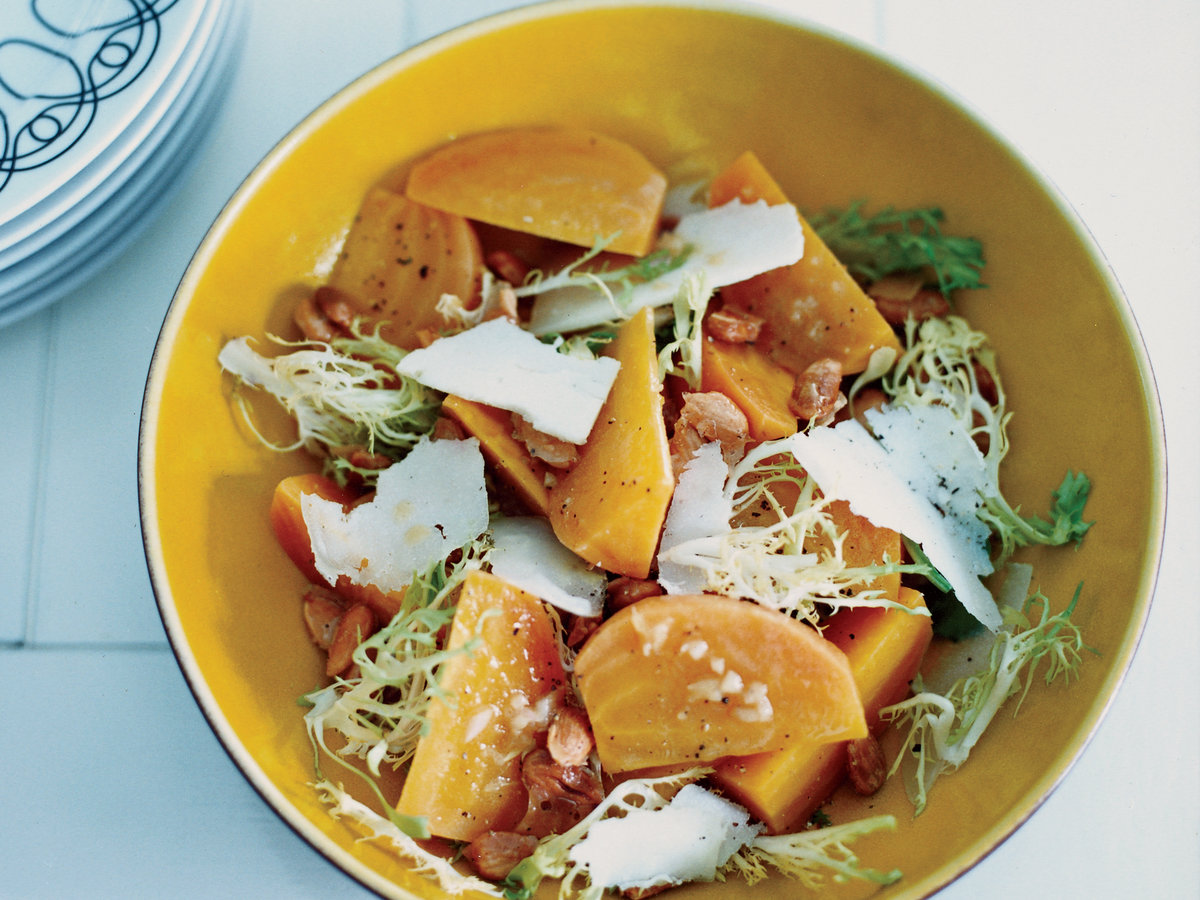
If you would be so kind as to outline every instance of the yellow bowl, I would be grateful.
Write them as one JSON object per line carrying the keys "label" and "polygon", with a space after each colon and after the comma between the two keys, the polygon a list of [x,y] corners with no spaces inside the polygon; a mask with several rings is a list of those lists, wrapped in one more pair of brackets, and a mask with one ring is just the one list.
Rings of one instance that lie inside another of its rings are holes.
{"label": "yellow bowl", "polygon": [[[217,351],[229,337],[284,332],[293,299],[321,281],[365,190],[403,161],[458,134],[526,123],[573,123],[625,138],[672,173],[686,161],[710,169],[752,148],[804,210],[866,198],[881,205],[940,204],[955,230],[984,239],[989,287],[964,301],[963,312],[993,338],[1011,396],[1013,448],[1004,471],[1009,499],[1042,511],[1066,469],[1084,470],[1095,484],[1087,513],[1098,522],[1080,548],[1028,553],[1044,591],[1061,604],[1084,582],[1077,620],[1097,656],[1086,659],[1077,683],[1033,690],[1017,718],[1001,715],[965,767],[937,782],[927,813],[914,821],[901,787],[890,784],[872,806],[897,814],[899,829],[855,844],[866,865],[903,868],[905,878],[876,897],[923,897],[957,877],[1017,828],[1053,789],[1094,732],[1128,665],[1149,607],[1162,537],[1165,480],[1162,426],[1150,370],[1126,301],[1088,235],[1058,195],[1012,148],[940,91],[868,49],[760,11],[720,4],[627,4],[584,0],[519,9],[442,35],[387,62],[325,103],[268,155],[232,199],[199,249],[168,312],[148,379],[140,449],[141,503],[148,564],[168,635],[201,708],[230,755],[267,802],[321,853],[370,888],[390,897],[434,897],[438,893],[378,846],[355,842],[355,833],[329,817],[310,788],[314,761],[295,700],[321,681],[321,657],[308,641],[297,609],[302,580],[272,538],[265,513],[276,480],[311,465],[302,455],[270,453],[244,431],[217,364]],[[679,897],[791,897],[795,885],[776,879],[751,888],[734,883],[686,888]],[[873,889],[854,885],[830,889],[829,896],[871,896]]]}

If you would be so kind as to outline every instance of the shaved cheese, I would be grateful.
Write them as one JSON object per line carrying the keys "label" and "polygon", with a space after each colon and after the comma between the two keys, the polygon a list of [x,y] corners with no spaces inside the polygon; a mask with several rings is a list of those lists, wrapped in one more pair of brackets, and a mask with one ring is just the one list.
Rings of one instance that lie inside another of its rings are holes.
{"label": "shaved cheese", "polygon": [[423,572],[456,549],[476,539],[488,526],[488,505],[484,475],[484,462],[476,439],[420,441],[404,459],[379,473],[374,499],[344,512],[341,504],[310,494],[302,495],[301,512],[310,536],[317,571],[332,584],[342,576],[357,585],[373,585],[387,592],[407,587],[415,574]]}
{"label": "shaved cheese", "polygon": [[658,557],[659,583],[668,594],[691,594],[704,592],[707,587],[707,574],[703,569],[673,560],[671,550],[690,541],[729,533],[733,511],[731,502],[724,490],[729,471],[722,455],[720,442],[710,442],[697,449],[681,474],[666,517]]}
{"label": "shaved cheese", "polygon": [[620,364],[608,357],[587,359],[561,354],[506,318],[496,318],[454,335],[439,338],[427,347],[410,352],[397,366],[397,371],[430,388],[517,413],[539,431],[573,444],[584,444],[615,379]]}
{"label": "shaved cheese", "polygon": [[991,484],[986,465],[975,444],[949,408],[929,405],[914,407],[886,407],[866,413],[878,440],[854,419],[787,438],[797,461],[810,473],[826,497],[847,501],[854,512],[880,527],[893,528],[919,543],[930,561],[949,582],[968,613],[995,632],[1003,622],[994,600],[980,579],[994,571],[988,551],[989,528],[976,515]]}
{"label": "shaved cheese", "polygon": [[688,214],[681,218],[673,234],[672,242],[691,247],[691,253],[681,265],[651,280],[634,286],[625,305],[618,311],[603,292],[575,286],[545,292],[536,299],[531,313],[530,329],[539,334],[577,331],[629,316],[646,306],[657,307],[670,304],[690,278],[702,276],[710,290],[745,280],[761,273],[797,262],[803,255],[804,237],[796,207],[788,204],[767,205],[764,200],[749,204],[734,200],[722,206]]}
{"label": "shaved cheese", "polygon": [[571,849],[569,859],[577,865],[586,867],[591,884],[623,890],[698,881],[713,881],[719,868],[744,845],[755,838],[763,826],[749,823],[749,814],[745,809],[694,784],[681,788],[670,804],[659,809],[631,809],[624,816],[602,819],[591,826],[585,838]]}
{"label": "shaved cheese", "polygon": [[592,567],[562,544],[554,534],[547,520],[541,517],[506,517],[492,522],[494,547],[489,556],[492,572],[512,584],[567,612],[586,617],[599,616],[602,610],[608,579],[603,571]]}

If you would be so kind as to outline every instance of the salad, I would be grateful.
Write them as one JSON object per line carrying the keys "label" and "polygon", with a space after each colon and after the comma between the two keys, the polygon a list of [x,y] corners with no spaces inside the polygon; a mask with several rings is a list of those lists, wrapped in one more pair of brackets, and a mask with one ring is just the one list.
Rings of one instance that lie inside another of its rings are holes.
{"label": "salad", "polygon": [[[850,849],[855,837],[897,825],[891,815],[834,823],[822,808],[837,789],[872,795],[890,778],[903,778],[917,816],[936,798],[935,780],[961,766],[1003,706],[1017,707],[1036,677],[1068,679],[1087,649],[1071,616],[1082,592],[1056,602],[1037,591],[1022,546],[1075,544],[1086,536],[1087,475],[1066,471],[1045,515],[1027,515],[1006,500],[999,481],[1011,413],[989,340],[956,311],[956,296],[983,287],[983,245],[945,232],[942,210],[849,207],[802,213],[751,150],[701,182],[676,184],[630,144],[573,128],[522,128],[457,138],[412,164],[402,191],[374,188],[364,199],[331,274],[294,310],[298,336],[230,339],[218,357],[253,428],[255,404],[271,396],[295,418],[296,441],[274,449],[306,452],[317,462],[278,484],[268,515],[280,544],[309,583],[298,604],[312,641],[325,653],[327,680],[303,694],[304,720],[317,753],[314,785],[330,812],[452,891],[521,899],[556,878],[560,897],[643,896],[682,883],[782,873],[812,888],[831,878],[893,883],[902,872],[866,864]],[[961,672],[923,665],[931,646],[964,642],[982,664]]]}

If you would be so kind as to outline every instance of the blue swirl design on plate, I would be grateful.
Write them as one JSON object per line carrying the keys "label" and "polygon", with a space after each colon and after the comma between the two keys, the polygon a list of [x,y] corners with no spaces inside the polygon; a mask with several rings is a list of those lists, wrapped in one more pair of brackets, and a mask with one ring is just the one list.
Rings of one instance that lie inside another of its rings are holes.
{"label": "blue swirl design on plate", "polygon": [[82,139],[95,120],[100,104],[127,89],[146,71],[159,46],[162,34],[161,17],[180,0],[27,0],[33,17],[46,34],[40,37],[20,37],[0,40],[0,192],[7,186],[16,174],[38,169],[63,156]]}

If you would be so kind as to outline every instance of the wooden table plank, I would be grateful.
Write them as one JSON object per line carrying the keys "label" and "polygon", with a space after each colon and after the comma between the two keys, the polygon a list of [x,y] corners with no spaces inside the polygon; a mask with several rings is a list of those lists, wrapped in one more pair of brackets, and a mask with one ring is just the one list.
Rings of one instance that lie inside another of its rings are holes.
{"label": "wooden table plank", "polygon": [[186,897],[192,899],[266,896],[361,898],[373,896],[327,862],[284,824],[235,770],[194,703],[172,655],[166,650],[122,651],[66,649],[0,653],[0,680],[30,689],[0,691],[0,716],[5,728],[4,776],[0,781],[0,858],[3,862],[0,896],[8,898]]}
{"label": "wooden table plank", "polygon": [[33,586],[30,580],[37,534],[40,528],[40,494],[44,477],[43,439],[49,387],[46,372],[49,362],[49,335],[52,321],[48,313],[28,318],[0,331],[0,421],[6,423],[3,457],[10,476],[0,480],[0,644],[19,644],[26,639],[27,609],[31,603]]}

